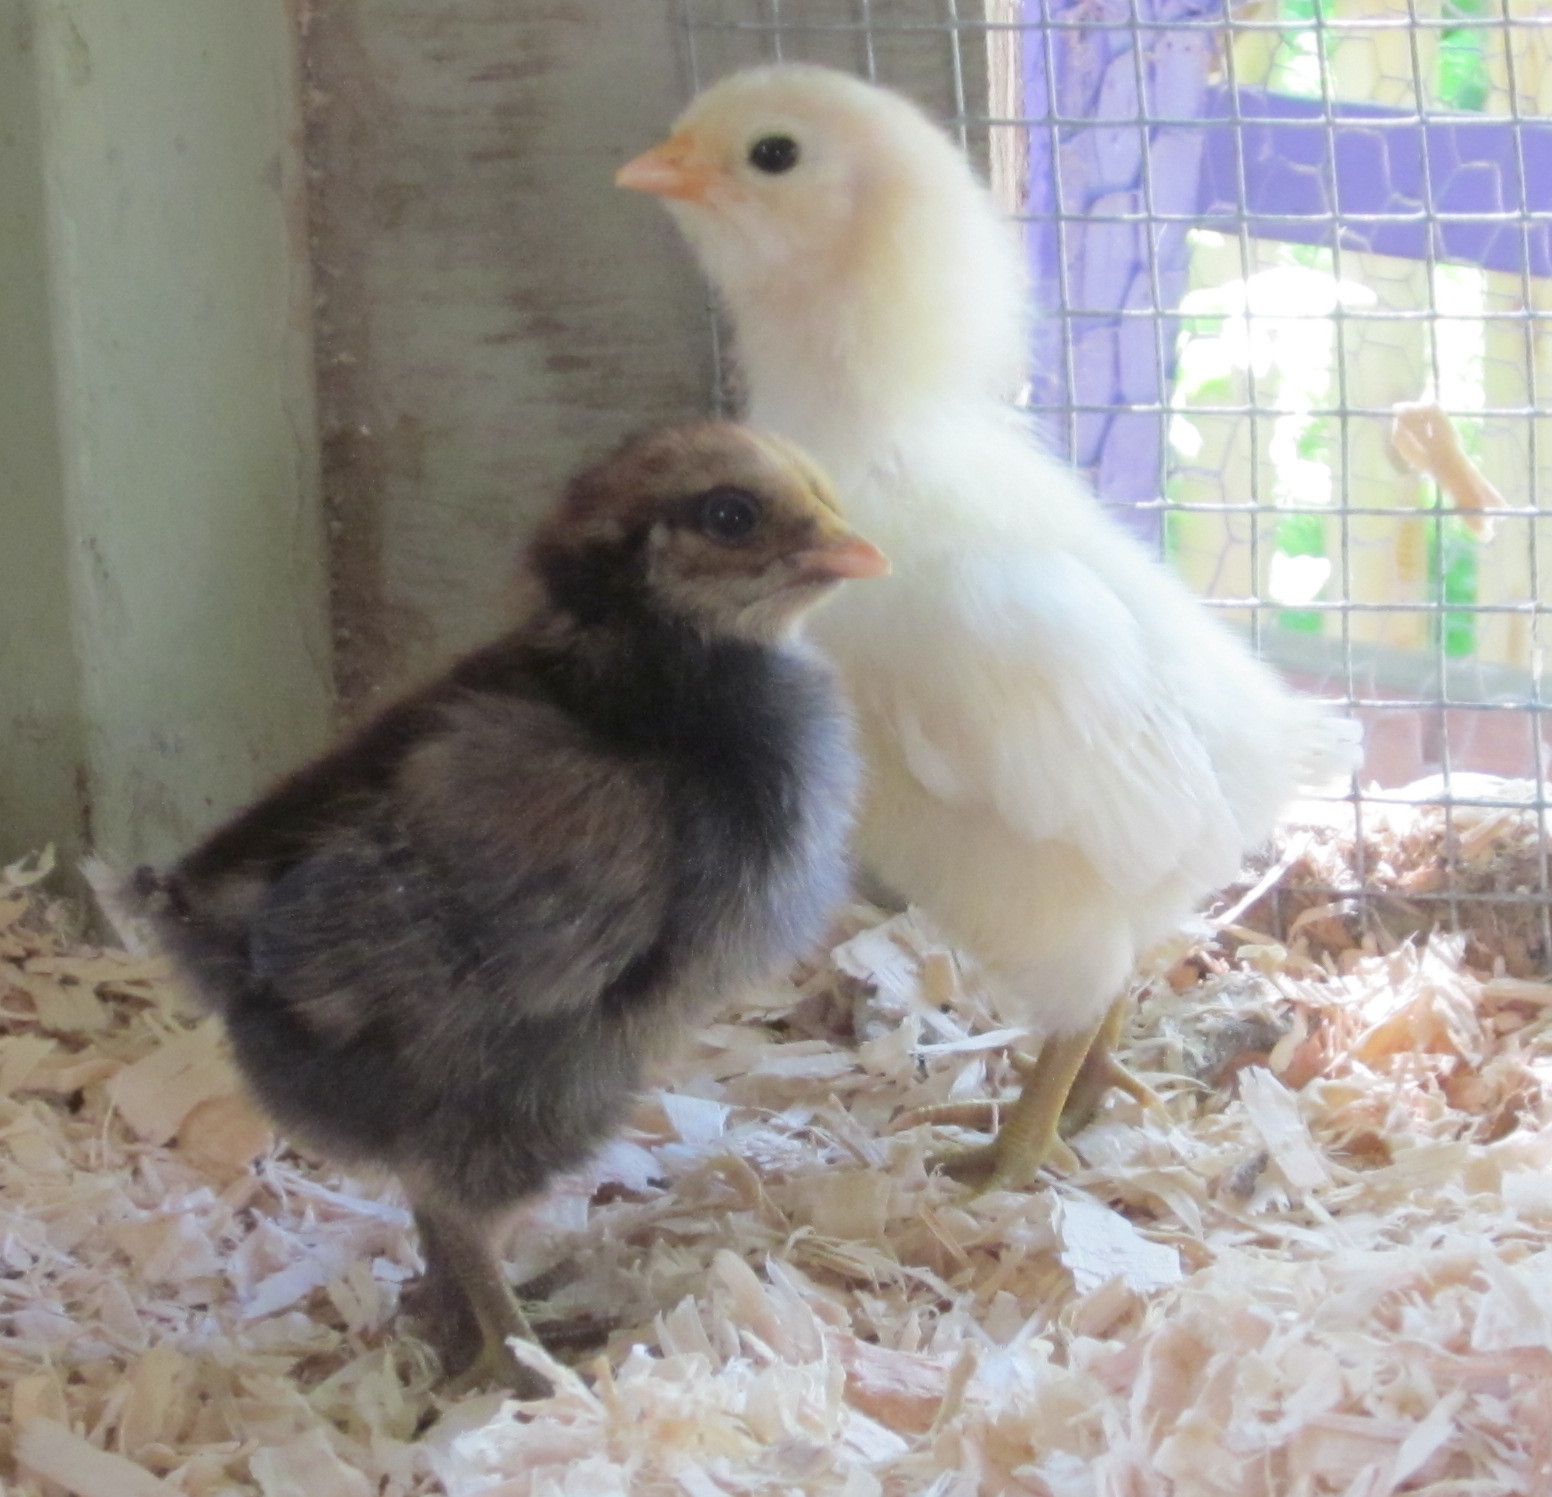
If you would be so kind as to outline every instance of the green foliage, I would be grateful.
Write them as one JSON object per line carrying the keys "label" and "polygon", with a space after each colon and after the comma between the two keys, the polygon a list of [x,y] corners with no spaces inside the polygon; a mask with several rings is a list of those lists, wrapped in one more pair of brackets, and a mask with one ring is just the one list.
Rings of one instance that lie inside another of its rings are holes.
{"label": "green foliage", "polygon": [[1215,406],[1230,407],[1242,403],[1237,395],[1233,377],[1229,373],[1199,380],[1182,392],[1183,402],[1195,407],[1210,407]]}
{"label": "green foliage", "polygon": [[1290,23],[1281,33],[1277,55],[1270,73],[1270,84],[1274,90],[1302,97],[1319,98],[1323,96],[1332,43],[1331,33],[1320,23],[1326,15],[1325,0],[1281,0],[1281,19]]}
{"label": "green foliage", "polygon": [[[1476,113],[1484,109],[1491,87],[1486,61],[1484,40],[1488,32],[1481,22],[1488,12],[1488,0],[1443,0],[1442,17],[1447,21],[1460,19],[1461,25],[1448,27],[1440,34],[1434,84],[1438,100],[1448,108]],[[1299,97],[1322,98],[1334,44],[1338,44],[1339,36],[1322,24],[1331,12],[1330,0],[1281,0],[1280,18],[1285,24],[1269,79],[1272,89]]]}
{"label": "green foliage", "polygon": [[[1484,43],[1485,29],[1478,24],[1447,28],[1440,38],[1437,62],[1437,90],[1439,99],[1447,106],[1464,111],[1482,111],[1490,90]],[[1445,0],[1442,17],[1447,20],[1458,18],[1467,19],[1481,17],[1486,9],[1485,0]]]}
{"label": "green foliage", "polygon": [[[1326,553],[1325,520],[1321,515],[1305,513],[1283,515],[1278,521],[1274,534],[1276,549],[1286,555],[1324,557]],[[1282,609],[1277,616],[1278,626],[1293,633],[1320,634],[1325,626],[1320,611],[1304,609]]]}
{"label": "green foliage", "polygon": [[1447,605],[1435,627],[1442,630],[1443,651],[1449,658],[1464,658],[1475,653],[1477,642],[1477,616],[1474,612],[1452,611],[1448,606],[1474,603],[1478,598],[1479,542],[1463,519],[1456,515],[1435,516],[1428,535],[1428,572],[1430,601]]}
{"label": "green foliage", "polygon": [[[1331,465],[1331,433],[1332,421],[1328,416],[1310,419],[1300,432],[1296,444],[1297,456],[1301,459]],[[1324,554],[1320,553],[1297,553],[1302,554]]]}

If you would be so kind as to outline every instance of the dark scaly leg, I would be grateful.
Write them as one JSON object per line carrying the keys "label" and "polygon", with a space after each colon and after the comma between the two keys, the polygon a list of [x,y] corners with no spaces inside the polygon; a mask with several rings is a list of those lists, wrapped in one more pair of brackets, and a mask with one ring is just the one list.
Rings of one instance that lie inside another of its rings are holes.
{"label": "dark scaly leg", "polygon": [[429,1339],[452,1378],[451,1389],[460,1392],[487,1385],[504,1386],[522,1398],[549,1397],[554,1390],[546,1379],[519,1361],[506,1343],[512,1337],[535,1341],[530,1325],[502,1275],[483,1223],[449,1206],[422,1204],[414,1212],[427,1269],[417,1298]]}

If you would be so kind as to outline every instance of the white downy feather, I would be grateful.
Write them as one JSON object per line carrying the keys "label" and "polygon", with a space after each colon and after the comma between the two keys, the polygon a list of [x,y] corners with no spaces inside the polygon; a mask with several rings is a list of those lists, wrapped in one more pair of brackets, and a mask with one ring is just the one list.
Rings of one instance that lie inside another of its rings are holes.
{"label": "white downy feather", "polygon": [[[858,706],[872,775],[859,838],[863,857],[887,884],[923,907],[1004,981],[1010,1014],[1048,1033],[1097,1023],[1142,953],[1238,870],[1242,856],[1263,840],[1303,777],[1352,752],[1347,732],[1286,691],[1181,583],[1114,523],[1073,473],[1049,456],[1007,399],[1010,365],[1028,322],[1018,242],[954,145],[905,100],[826,69],[779,65],[726,79],[695,101],[677,126],[716,184],[702,200],[670,205],[730,311],[752,419],[807,447],[832,474],[850,518],[892,558],[892,578],[836,600],[815,629],[842,669]],[[763,179],[746,159],[750,142],[774,129],[798,142],[798,166]]]}

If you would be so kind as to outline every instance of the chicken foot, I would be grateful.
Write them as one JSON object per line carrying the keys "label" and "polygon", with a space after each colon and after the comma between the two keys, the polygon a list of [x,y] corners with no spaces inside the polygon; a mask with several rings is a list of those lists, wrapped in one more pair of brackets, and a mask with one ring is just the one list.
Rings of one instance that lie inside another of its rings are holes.
{"label": "chicken foot", "polygon": [[444,1207],[421,1205],[414,1211],[426,1268],[418,1290],[419,1318],[446,1371],[453,1374],[448,1390],[456,1394],[491,1385],[505,1387],[522,1398],[543,1398],[554,1392],[548,1380],[518,1360],[507,1343],[511,1336],[536,1341],[526,1316],[503,1277],[485,1232],[468,1216]]}
{"label": "chicken foot", "polygon": [[1094,1029],[1045,1041],[1037,1057],[1013,1056],[1013,1065],[1023,1082],[1018,1097],[1010,1103],[950,1104],[913,1110],[904,1122],[938,1121],[974,1126],[976,1119],[996,1129],[991,1144],[933,1155],[928,1165],[983,1191],[1024,1186],[1045,1163],[1056,1162],[1065,1168],[1076,1168],[1077,1160],[1060,1136],[1064,1125],[1072,1132],[1089,1121],[1105,1091],[1115,1085],[1146,1107],[1161,1107],[1158,1096],[1114,1059],[1113,1048],[1126,1018],[1125,1000],[1118,1001]]}
{"label": "chicken foot", "polygon": [[[1065,1148],[1058,1131],[1063,1106],[1094,1038],[1092,1031],[1048,1040],[1034,1059],[1019,1057],[1014,1063],[1024,1083],[1017,1098],[1009,1105],[991,1144],[932,1156],[929,1166],[984,1191],[1017,1187],[1028,1182],[1036,1171]],[[912,1115],[918,1119],[932,1116],[930,1107]]]}
{"label": "chicken foot", "polygon": [[1157,1094],[1116,1059],[1114,1052],[1125,1027],[1129,1006],[1125,997],[1113,1004],[1095,1035],[1066,1099],[1062,1113],[1062,1132],[1069,1135],[1082,1129],[1093,1117],[1105,1092],[1112,1088],[1122,1091],[1145,1109],[1163,1111],[1163,1103]]}

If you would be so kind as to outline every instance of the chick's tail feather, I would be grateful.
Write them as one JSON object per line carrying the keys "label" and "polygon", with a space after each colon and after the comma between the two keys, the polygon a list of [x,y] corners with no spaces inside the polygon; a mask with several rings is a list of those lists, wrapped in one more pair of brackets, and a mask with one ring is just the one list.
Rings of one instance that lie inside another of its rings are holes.
{"label": "chick's tail feather", "polygon": [[141,917],[152,918],[188,915],[187,905],[173,875],[150,864],[141,864],[119,883],[117,891],[119,899],[128,911]]}

